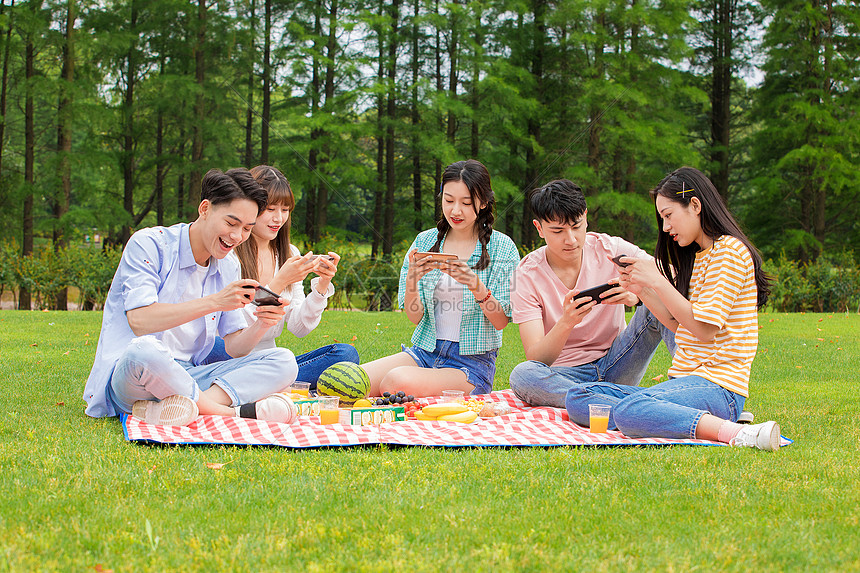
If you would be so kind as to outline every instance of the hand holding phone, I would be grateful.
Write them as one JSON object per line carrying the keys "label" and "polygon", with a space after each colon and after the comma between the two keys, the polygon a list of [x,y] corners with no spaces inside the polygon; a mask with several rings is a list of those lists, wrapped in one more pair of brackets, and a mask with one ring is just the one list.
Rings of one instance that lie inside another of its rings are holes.
{"label": "hand holding phone", "polygon": [[430,259],[426,262],[440,263],[459,259],[457,255],[452,253],[432,252],[416,252],[416,258],[425,258]]}
{"label": "hand holding phone", "polygon": [[608,283],[583,290],[575,295],[575,299],[580,299],[588,296],[588,300],[577,305],[578,308],[593,301],[597,304],[601,304],[603,299],[601,299],[599,295],[619,285],[616,283]]}
{"label": "hand holding phone", "polygon": [[633,263],[626,262],[622,262],[619,260],[623,257],[629,256],[625,254],[621,254],[611,259],[614,263],[616,265],[619,267],[624,268],[632,264]]}
{"label": "hand holding phone", "polygon": [[279,295],[263,286],[257,286],[253,300],[250,302],[257,306],[282,306],[278,299],[279,299]]}

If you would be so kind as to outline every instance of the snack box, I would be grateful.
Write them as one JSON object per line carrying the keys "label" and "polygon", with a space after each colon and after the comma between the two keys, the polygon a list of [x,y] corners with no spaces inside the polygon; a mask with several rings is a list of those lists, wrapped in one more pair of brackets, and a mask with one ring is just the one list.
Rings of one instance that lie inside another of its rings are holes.
{"label": "snack box", "polygon": [[319,402],[317,399],[309,398],[310,399],[295,400],[293,401],[298,411],[298,416],[315,416],[319,415]]}
{"label": "snack box", "polygon": [[347,409],[345,408],[340,410],[340,423],[344,424],[365,426],[370,425],[377,425],[388,422],[399,421],[406,421],[405,410],[403,406],[375,406],[373,407],[367,407]]}

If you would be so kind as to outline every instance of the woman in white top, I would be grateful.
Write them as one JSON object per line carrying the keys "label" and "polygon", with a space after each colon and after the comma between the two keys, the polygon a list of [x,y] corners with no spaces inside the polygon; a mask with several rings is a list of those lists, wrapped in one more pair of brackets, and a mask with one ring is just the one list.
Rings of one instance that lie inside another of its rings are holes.
{"label": "woman in white top", "polygon": [[[242,277],[254,279],[276,293],[287,306],[284,317],[280,323],[270,328],[254,350],[276,347],[275,339],[282,334],[284,324],[293,335],[304,337],[318,325],[329,298],[335,291],[331,281],[335,274],[340,257],[334,251],[319,257],[310,252],[303,256],[289,240],[290,215],[296,203],[288,181],[278,169],[262,164],[250,170],[255,179],[268,193],[268,206],[257,218],[250,238],[235,248],[241,267]],[[358,352],[349,344],[335,343],[297,356],[298,370],[297,380],[310,382],[313,389],[319,376],[328,366],[341,361],[359,362]],[[206,361],[210,362],[228,357],[216,342],[216,348]],[[303,280],[311,271],[318,275],[311,282],[310,292],[306,296],[303,289]],[[246,305],[246,316],[249,322],[254,320],[253,305]]]}

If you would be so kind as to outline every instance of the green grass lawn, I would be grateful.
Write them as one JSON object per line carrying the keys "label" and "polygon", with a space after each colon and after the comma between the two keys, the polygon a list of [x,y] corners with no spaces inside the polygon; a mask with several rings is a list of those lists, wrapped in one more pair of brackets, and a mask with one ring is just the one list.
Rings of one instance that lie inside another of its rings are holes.
{"label": "green grass lawn", "polygon": [[[747,407],[759,420],[776,419],[794,444],[775,453],[720,447],[441,449],[379,447],[297,451],[280,448],[190,447],[145,446],[125,442],[117,419],[87,419],[81,395],[92,361],[100,327],[101,313],[2,311],[0,321],[0,571],[61,570],[309,570],[557,570],[594,571],[645,570],[843,571],[860,569],[860,469],[860,433],[858,427],[860,316],[760,314],[761,336]],[[402,313],[328,312],[317,330],[302,341],[284,335],[280,342],[298,353],[336,340],[354,343],[366,361],[398,350],[413,330]],[[507,387],[507,374],[523,356],[515,326],[509,326],[499,358],[496,389]],[[666,372],[669,357],[661,347],[645,380]],[[226,464],[214,470],[206,463]]]}

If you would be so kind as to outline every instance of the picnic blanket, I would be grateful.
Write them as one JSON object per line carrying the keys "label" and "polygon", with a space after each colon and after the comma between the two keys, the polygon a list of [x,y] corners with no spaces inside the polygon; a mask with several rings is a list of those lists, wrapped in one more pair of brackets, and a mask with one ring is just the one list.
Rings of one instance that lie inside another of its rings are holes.
{"label": "picnic blanket", "polygon": [[[320,425],[318,416],[303,416],[292,425],[250,419],[203,415],[186,427],[151,425],[124,413],[120,418],[124,434],[128,441],[147,443],[197,445],[217,444],[224,445],[265,445],[298,449],[324,447],[339,447],[380,444],[410,446],[456,447],[585,446],[696,445],[721,446],[726,444],[696,439],[629,438],[617,431],[597,435],[570,421],[564,408],[532,407],[516,398],[510,389],[477,397],[487,401],[508,403],[512,409],[512,413],[492,418],[481,418],[474,423],[402,421],[369,426],[358,426],[338,424]],[[439,397],[421,399],[427,403],[441,401]],[[792,441],[782,438],[782,446],[788,445]]]}

